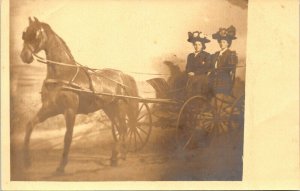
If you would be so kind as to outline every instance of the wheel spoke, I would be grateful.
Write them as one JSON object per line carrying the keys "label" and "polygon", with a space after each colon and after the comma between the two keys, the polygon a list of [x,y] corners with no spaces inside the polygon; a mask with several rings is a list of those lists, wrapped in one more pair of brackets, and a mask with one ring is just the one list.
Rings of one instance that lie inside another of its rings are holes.
{"label": "wheel spoke", "polygon": [[144,108],[144,104],[142,104],[142,105],[139,109],[138,114],[140,114],[140,111],[141,113],[143,106]]}
{"label": "wheel spoke", "polygon": [[222,128],[224,132],[228,132],[228,127],[222,122],[221,121],[220,125]]}
{"label": "wheel spoke", "polygon": [[211,120],[206,120],[204,121],[203,119],[201,124],[205,125],[213,123],[213,121]]}
{"label": "wheel spoke", "polygon": [[[195,133],[194,133],[196,129],[200,128],[207,129],[212,125],[211,122],[214,116],[211,110],[213,108],[210,104],[214,102],[209,103],[205,102],[208,101],[204,98],[200,96],[194,96],[185,101],[181,107],[177,121],[177,130],[176,134],[178,146],[182,149],[185,149],[191,142]],[[214,98],[213,101],[217,101]]]}
{"label": "wheel spoke", "polygon": [[215,98],[213,102],[214,102],[213,105],[214,103],[214,107],[216,114],[218,112],[217,107],[218,109],[218,105],[217,102],[218,102],[216,98]]}
{"label": "wheel spoke", "polygon": [[143,116],[138,117],[137,121],[138,121],[147,115],[149,114],[146,113],[142,115]]}
{"label": "wheel spoke", "polygon": [[148,135],[148,133],[143,129],[139,126],[136,127],[144,133],[144,134]]}
{"label": "wheel spoke", "polygon": [[132,135],[133,131],[130,130],[129,133],[129,142],[130,144],[128,145],[131,145]]}
{"label": "wheel spoke", "polygon": [[222,108],[224,103],[223,99],[224,100],[224,97],[224,96],[221,97],[223,98],[220,102],[221,102],[219,107],[217,108],[219,108],[218,111],[220,114],[222,112]]}
{"label": "wheel spoke", "polygon": [[228,115],[224,115],[220,117],[220,121],[223,122],[224,121],[228,121],[230,118],[230,116]]}
{"label": "wheel spoke", "polygon": [[204,112],[206,113],[201,113],[201,115],[200,116],[204,118],[212,118],[213,116],[213,114],[209,112]]}
{"label": "wheel spoke", "polygon": [[209,127],[213,124],[211,123],[207,123],[203,125],[203,129],[210,129],[207,127]]}
{"label": "wheel spoke", "polygon": [[136,133],[138,136],[142,144],[144,144],[143,140],[141,136],[138,132],[137,130]]}
{"label": "wheel spoke", "polygon": [[118,140],[120,136],[118,130],[114,131],[116,132],[116,136]]}
{"label": "wheel spoke", "polygon": [[131,140],[130,131],[127,136],[127,139],[129,136],[129,139],[127,147],[130,148],[131,144]]}
{"label": "wheel spoke", "polygon": [[207,129],[206,127],[207,131],[207,132],[211,133],[213,129],[214,125],[212,122],[208,127]]}
{"label": "wheel spoke", "polygon": [[137,148],[137,143],[136,136],[136,132],[132,132],[134,133],[134,139],[135,143],[134,148],[136,149],[134,149],[136,152]]}

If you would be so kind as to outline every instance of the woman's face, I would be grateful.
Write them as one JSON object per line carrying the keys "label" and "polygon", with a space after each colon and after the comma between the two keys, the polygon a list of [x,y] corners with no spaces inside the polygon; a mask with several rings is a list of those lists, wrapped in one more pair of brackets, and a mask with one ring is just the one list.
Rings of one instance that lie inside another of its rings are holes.
{"label": "woman's face", "polygon": [[194,48],[196,52],[198,52],[202,50],[202,43],[199,41],[197,41],[193,43]]}
{"label": "woman's face", "polygon": [[228,48],[229,45],[227,40],[220,40],[219,43],[219,45],[222,50],[226,48]]}

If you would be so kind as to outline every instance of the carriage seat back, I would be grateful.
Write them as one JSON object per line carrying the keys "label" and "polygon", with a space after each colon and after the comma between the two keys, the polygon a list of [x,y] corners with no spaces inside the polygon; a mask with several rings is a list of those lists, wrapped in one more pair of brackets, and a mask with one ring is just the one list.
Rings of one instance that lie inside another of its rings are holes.
{"label": "carriage seat back", "polygon": [[163,78],[153,78],[146,81],[146,82],[150,84],[154,89],[156,92],[156,98],[168,98],[168,92],[170,91],[170,87],[166,80]]}

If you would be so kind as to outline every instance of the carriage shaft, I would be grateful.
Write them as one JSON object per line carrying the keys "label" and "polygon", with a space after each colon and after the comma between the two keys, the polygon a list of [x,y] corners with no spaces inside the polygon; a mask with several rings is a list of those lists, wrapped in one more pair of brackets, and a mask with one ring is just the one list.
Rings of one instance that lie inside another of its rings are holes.
{"label": "carriage shaft", "polygon": [[90,93],[96,95],[106,96],[123,99],[125,98],[128,99],[136,100],[143,103],[150,103],[167,104],[179,104],[179,101],[174,100],[170,99],[156,98],[145,98],[132,96],[124,95],[120,95],[107,93],[101,92],[94,92],[90,90],[86,90],[69,87],[64,86],[63,89],[75,91],[79,92]]}

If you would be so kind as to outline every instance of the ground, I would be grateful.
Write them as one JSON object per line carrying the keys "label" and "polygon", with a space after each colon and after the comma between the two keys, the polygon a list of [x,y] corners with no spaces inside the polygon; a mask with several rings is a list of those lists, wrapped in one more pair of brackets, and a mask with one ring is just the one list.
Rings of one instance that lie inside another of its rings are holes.
{"label": "ground", "polygon": [[217,135],[213,138],[209,144],[204,141],[205,137],[200,133],[195,138],[190,147],[184,151],[176,149],[175,138],[175,128],[168,128],[154,127],[149,141],[145,148],[141,152],[129,153],[126,160],[120,160],[117,167],[110,166],[109,162],[113,140],[111,133],[111,129],[108,127],[96,130],[91,123],[75,126],[74,139],[70,153],[69,162],[63,175],[55,175],[54,172],[59,162],[62,152],[64,129],[54,130],[37,129],[33,135],[31,144],[32,166],[28,169],[23,168],[21,151],[23,135],[16,136],[13,141],[12,158],[12,180],[59,181],[121,181],[125,180],[140,181],[196,180],[241,180],[242,176],[242,142],[243,134],[242,129],[235,130],[229,133]]}

